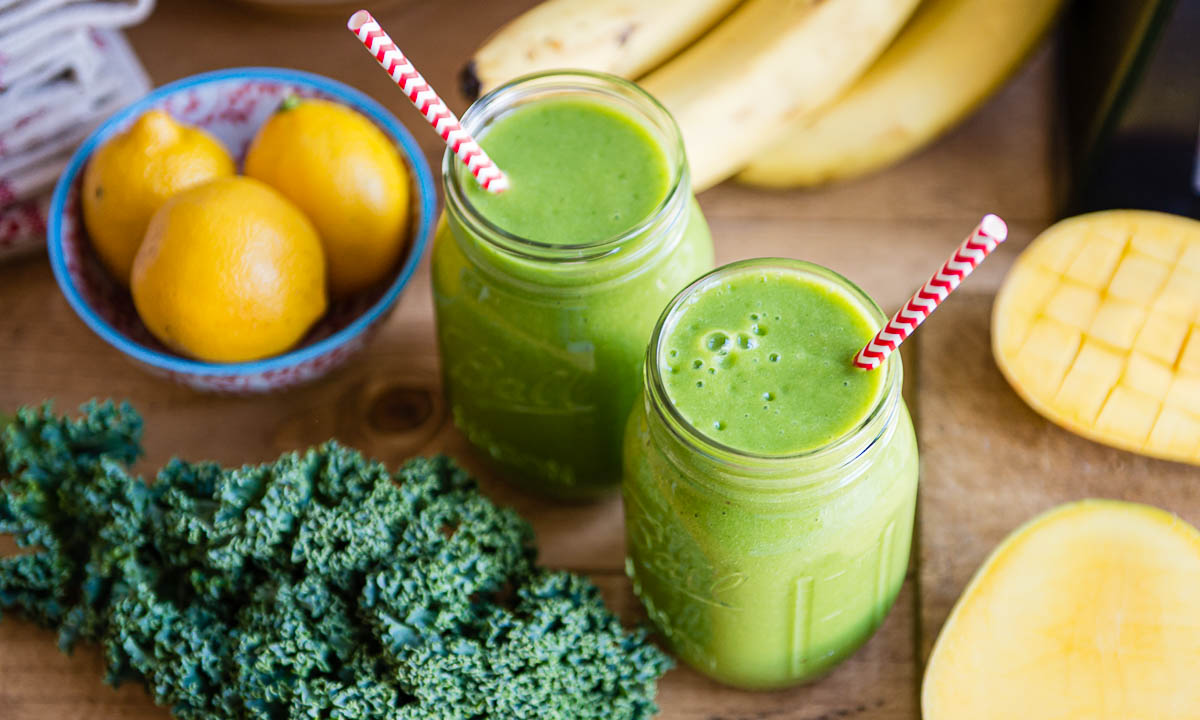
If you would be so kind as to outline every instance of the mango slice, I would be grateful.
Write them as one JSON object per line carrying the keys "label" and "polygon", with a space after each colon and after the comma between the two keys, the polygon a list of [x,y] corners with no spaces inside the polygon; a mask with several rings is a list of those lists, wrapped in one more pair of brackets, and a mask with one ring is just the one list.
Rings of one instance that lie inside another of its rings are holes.
{"label": "mango slice", "polygon": [[1099,212],[1067,219],[1046,230],[1022,253],[1002,285],[993,308],[992,346],[999,368],[1015,390],[1039,414],[1072,432],[1115,447],[1166,459],[1200,464],[1200,222],[1163,213],[1125,210]]}
{"label": "mango slice", "polygon": [[1039,516],[1010,535],[981,567],[957,603],[938,638],[926,670],[922,691],[923,720],[1196,720],[1200,708],[1200,532],[1170,513],[1146,505],[1104,500],[1087,500],[1063,505]]}

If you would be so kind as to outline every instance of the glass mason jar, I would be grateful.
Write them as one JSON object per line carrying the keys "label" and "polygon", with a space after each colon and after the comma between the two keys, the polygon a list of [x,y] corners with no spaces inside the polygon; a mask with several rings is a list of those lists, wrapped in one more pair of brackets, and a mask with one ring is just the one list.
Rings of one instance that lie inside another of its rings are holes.
{"label": "glass mason jar", "polygon": [[474,180],[452,153],[445,153],[442,175],[447,209],[434,241],[432,259],[433,291],[445,390],[455,423],[474,445],[486,453],[509,481],[563,499],[591,499],[615,490],[620,482],[623,427],[640,389],[640,364],[656,318],[673,293],[713,265],[713,249],[708,227],[692,194],[681,134],[667,110],[637,86],[612,76],[579,72],[535,74],[499,88],[474,103],[461,120],[476,138],[485,135],[490,125],[517,107],[550,99],[576,98],[605,104],[640,124],[661,149],[668,165],[668,189],[661,203],[624,233],[592,242],[545,243],[514,235],[497,226],[471,203],[464,187]]}
{"label": "glass mason jar", "polygon": [[[653,334],[644,365],[644,393],[627,426],[623,492],[627,533],[627,571],[651,619],[680,659],[721,682],[750,689],[779,688],[813,679],[847,657],[874,633],[893,604],[907,571],[918,475],[918,453],[912,423],[901,394],[903,370],[899,355],[894,353],[878,372],[886,372],[882,390],[861,424],[820,448],[787,457],[754,455],[720,445],[691,426],[670,402],[660,371],[664,340],[677,310],[707,284],[720,282],[726,271],[744,268],[751,261],[716,270],[682,291],[665,310]],[[834,272],[800,261],[772,261],[771,265],[813,275],[844,290],[879,327],[886,321],[881,310],[864,292]]]}

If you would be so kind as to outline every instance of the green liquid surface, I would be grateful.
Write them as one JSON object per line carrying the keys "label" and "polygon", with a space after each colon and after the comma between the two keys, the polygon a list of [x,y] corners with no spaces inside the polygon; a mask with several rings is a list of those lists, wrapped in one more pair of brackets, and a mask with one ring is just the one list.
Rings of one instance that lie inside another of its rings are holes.
{"label": "green liquid surface", "polygon": [[751,268],[725,277],[694,294],[676,312],[659,351],[660,370],[670,401],[687,422],[711,440],[739,451],[762,455],[791,455],[818,448],[846,434],[865,419],[878,399],[885,376],[885,371],[863,371],[852,366],[852,358],[877,332],[873,322],[847,293],[822,280],[802,273],[775,269]]}
{"label": "green liquid surface", "polygon": [[469,202],[494,224],[513,235],[545,244],[575,245],[599,242],[628,231],[646,219],[663,201],[669,189],[670,168],[662,148],[645,127],[625,113],[597,101],[565,98],[539,101],[520,106],[494,122],[479,139],[482,147],[508,176],[512,187],[500,195],[485,191],[463,170],[463,182]]}

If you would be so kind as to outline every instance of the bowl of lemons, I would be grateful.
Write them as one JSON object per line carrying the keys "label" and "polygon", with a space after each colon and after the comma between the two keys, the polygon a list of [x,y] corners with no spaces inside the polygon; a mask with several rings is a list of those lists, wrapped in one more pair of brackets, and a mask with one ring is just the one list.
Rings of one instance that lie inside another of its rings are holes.
{"label": "bowl of lemons", "polygon": [[202,391],[243,394],[269,392],[314,380],[340,365],[363,347],[392,309],[413,274],[433,230],[437,198],[430,169],[415,140],[393,115],[367,96],[331,79],[298,71],[270,68],[237,68],[193,76],[159,88],[106,121],[78,149],[55,188],[49,215],[48,248],[53,272],[70,306],[101,338],[150,371]]}

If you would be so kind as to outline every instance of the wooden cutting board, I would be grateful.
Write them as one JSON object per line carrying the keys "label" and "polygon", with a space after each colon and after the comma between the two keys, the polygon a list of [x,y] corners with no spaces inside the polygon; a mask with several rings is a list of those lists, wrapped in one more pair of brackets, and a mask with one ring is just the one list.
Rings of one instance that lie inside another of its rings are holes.
{"label": "wooden cutting board", "polygon": [[[1054,84],[1050,53],[1045,51],[1020,77],[963,126],[918,156],[869,178],[817,191],[769,192],[725,184],[699,198],[716,238],[718,262],[765,255],[795,256],[830,266],[854,279],[888,309],[899,305],[986,211],[998,212],[1012,225],[1012,238],[926,326],[906,353],[908,397],[917,417],[922,455],[920,527],[912,574],[883,628],[866,647],[828,677],[807,687],[770,694],[727,690],[684,668],[670,672],[659,686],[663,720],[916,720],[921,663],[943,617],[983,555],[1012,527],[1050,503],[1088,494],[1146,498],[1200,522],[1200,481],[1195,471],[1100,448],[1053,429],[1021,405],[1000,378],[986,352],[987,301],[1017,251],[1053,217],[1052,137]],[[283,395],[246,399],[200,396],[144,374],[88,331],[59,295],[43,257],[0,267],[0,412],[53,397],[64,411],[93,396],[129,398],[146,417],[147,473],[175,454],[231,464],[262,461],[334,436],[394,465],[415,454],[448,452],[480,476],[487,494],[527,516],[538,533],[544,563],[590,574],[620,615],[633,622],[642,616],[622,571],[624,550],[619,500],[567,508],[524,495],[489,479],[485,463],[450,425],[440,395],[427,262],[423,264],[380,334],[355,361],[326,380]],[[281,17],[224,1],[162,0],[151,20],[129,32],[133,45],[158,84],[204,70],[240,65],[280,65],[318,72],[357,86],[380,100],[411,128],[435,167],[440,155],[437,139],[344,28],[343,16]],[[167,720],[137,686],[113,690],[102,685],[99,653],[82,647],[71,658],[57,652],[53,635],[9,616],[0,623],[0,720]],[[488,33],[534,1],[404,0],[376,14],[458,112],[466,106],[452,91],[461,63]],[[0,538],[0,554],[13,550]]]}
{"label": "wooden cutting board", "polygon": [[923,327],[918,348],[918,432],[921,439],[922,473],[919,501],[920,541],[917,555],[921,660],[927,659],[938,631],[976,569],[1003,538],[1027,520],[1057,504],[1085,498],[1110,498],[1146,503],[1172,511],[1191,524],[1200,527],[1200,467],[1157,460],[1103,446],[1067,432],[1039,416],[1012,391],[991,359],[989,327],[992,296],[964,293],[938,310]]}

